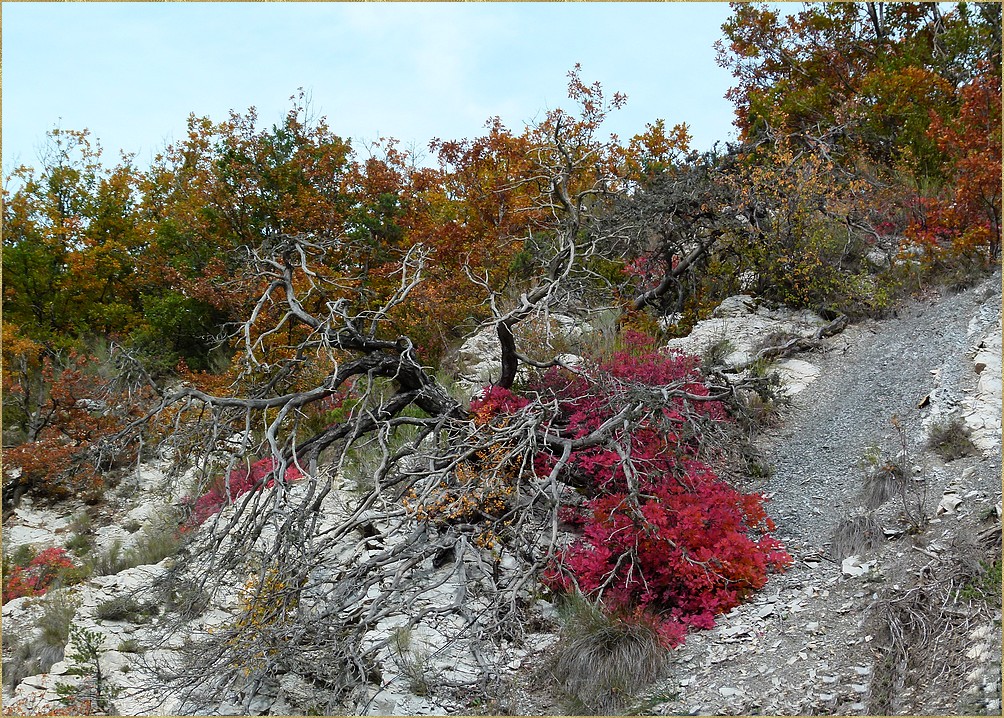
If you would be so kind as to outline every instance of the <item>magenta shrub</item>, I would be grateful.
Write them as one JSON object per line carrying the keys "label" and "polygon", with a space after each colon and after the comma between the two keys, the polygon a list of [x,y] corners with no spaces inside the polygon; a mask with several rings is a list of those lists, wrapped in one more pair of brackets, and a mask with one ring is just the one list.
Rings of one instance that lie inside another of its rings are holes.
{"label": "magenta shrub", "polygon": [[[606,607],[639,620],[654,620],[667,647],[682,643],[688,629],[713,628],[716,615],[729,610],[766,582],[769,572],[782,570],[792,561],[780,542],[768,534],[776,527],[764,511],[762,495],[742,493],[718,478],[712,467],[698,458],[698,438],[693,428],[695,422],[729,420],[725,408],[719,401],[663,397],[662,388],[678,388],[698,398],[710,395],[698,372],[699,358],[655,351],[652,340],[633,331],[624,337],[628,348],[593,366],[586,377],[551,369],[531,391],[558,397],[562,415],[556,419],[566,437],[585,437],[626,406],[645,404],[647,411],[628,431],[618,430],[607,444],[574,451],[560,478],[577,487],[588,498],[580,508],[564,510],[561,517],[581,534],[543,575],[544,584],[557,591],[577,591],[602,600]],[[556,458],[545,453],[536,458],[535,469],[543,475],[553,469]],[[505,397],[496,397],[495,404],[506,406]]]}
{"label": "magenta shrub", "polygon": [[[273,457],[267,457],[245,467],[232,470],[226,480],[221,480],[206,493],[199,497],[194,503],[192,509],[192,522],[196,525],[201,525],[204,521],[241,496],[253,490],[264,487],[272,487],[275,482],[275,474],[279,465]],[[284,480],[288,482],[301,478],[303,474],[294,464],[285,470]]]}

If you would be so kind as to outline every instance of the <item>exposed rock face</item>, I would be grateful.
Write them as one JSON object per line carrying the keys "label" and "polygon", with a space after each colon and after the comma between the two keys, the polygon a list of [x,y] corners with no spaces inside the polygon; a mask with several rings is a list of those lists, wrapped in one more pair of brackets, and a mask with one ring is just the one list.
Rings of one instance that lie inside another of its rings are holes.
{"label": "exposed rock face", "polygon": [[[517,350],[538,357],[560,355],[562,360],[571,365],[580,360],[576,355],[562,350],[573,345],[592,330],[588,324],[571,316],[560,314],[550,314],[546,323],[542,318],[530,318],[516,326]],[[472,392],[499,379],[501,372],[501,350],[495,326],[491,325],[480,330],[465,341],[458,351],[459,383]]]}
{"label": "exposed rock face", "polygon": [[1002,407],[1001,354],[1002,340],[1001,299],[998,291],[994,290],[989,292],[967,326],[967,348],[973,363],[960,369],[950,362],[932,371],[936,385],[929,395],[930,412],[923,422],[927,428],[939,422],[956,417],[962,419],[974,445],[986,455],[991,455],[1000,450],[1002,435]]}
{"label": "exposed rock face", "polygon": [[979,340],[975,343],[974,371],[978,376],[975,391],[963,401],[965,421],[972,433],[971,438],[974,444],[983,451],[992,451],[1000,446],[1002,437],[1001,426],[1002,391],[1002,322],[999,314],[996,324],[980,336],[977,323],[975,332]]}
{"label": "exposed rock face", "polygon": [[788,358],[777,361],[774,368],[781,378],[787,394],[792,395],[797,394],[818,378],[820,371],[819,367],[801,359]]}
{"label": "exposed rock face", "polygon": [[[735,295],[724,300],[713,312],[709,319],[698,322],[688,336],[669,340],[666,348],[700,356],[717,343],[727,341],[730,351],[724,358],[725,368],[738,367],[748,362],[766,345],[783,343],[784,339],[796,337],[807,339],[813,338],[819,330],[827,325],[827,321],[815,313],[807,310],[794,310],[784,307],[773,309],[759,303],[748,295]],[[798,393],[818,377],[819,368],[801,359],[785,359],[777,362],[776,367],[789,394]]]}
{"label": "exposed rock face", "polygon": [[29,496],[25,497],[10,519],[5,522],[3,528],[3,543],[5,547],[27,545],[46,547],[63,545],[59,535],[66,532],[71,523],[71,518],[63,512],[42,508],[35,508]]}

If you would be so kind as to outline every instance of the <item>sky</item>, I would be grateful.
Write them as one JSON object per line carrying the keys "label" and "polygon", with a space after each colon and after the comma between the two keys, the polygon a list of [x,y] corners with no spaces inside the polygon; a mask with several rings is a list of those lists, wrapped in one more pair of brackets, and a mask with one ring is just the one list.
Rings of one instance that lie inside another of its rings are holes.
{"label": "sky", "polygon": [[713,44],[730,12],[727,3],[40,3],[2,2],[2,163],[5,177],[17,164],[36,165],[50,129],[87,129],[102,143],[106,161],[116,162],[120,150],[135,154],[141,168],[168,144],[184,137],[189,114],[223,120],[231,109],[243,112],[254,105],[262,127],[282,119],[300,87],[308,93],[314,114],[326,117],[332,131],[359,146],[382,137],[396,137],[404,148],[424,153],[431,138],[456,139],[480,135],[488,118],[498,115],[507,126],[518,129],[556,107],[572,108],[566,94],[568,70],[580,62],[584,81],[599,81],[608,95],[621,91],[629,96],[626,108],[611,115],[606,128],[626,139],[657,119],[689,125],[698,150],[735,137],[731,104],[723,97],[733,78],[716,64]]}

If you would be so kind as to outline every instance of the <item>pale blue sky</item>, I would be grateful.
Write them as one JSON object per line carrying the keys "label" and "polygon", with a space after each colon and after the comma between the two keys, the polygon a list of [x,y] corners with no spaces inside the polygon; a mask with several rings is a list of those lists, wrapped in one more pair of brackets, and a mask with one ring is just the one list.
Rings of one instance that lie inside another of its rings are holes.
{"label": "pale blue sky", "polygon": [[17,163],[35,164],[46,132],[57,124],[66,129],[90,128],[113,162],[121,149],[135,153],[141,167],[169,142],[183,137],[188,113],[222,120],[231,108],[242,111],[254,104],[264,127],[280,120],[299,86],[310,92],[315,113],[327,116],[331,130],[356,144],[386,135],[424,151],[430,138],[454,139],[479,135],[487,118],[496,115],[516,129],[553,107],[566,106],[566,72],[581,62],[583,79],[629,95],[627,107],[613,116],[608,129],[628,138],[658,118],[690,125],[698,149],[734,137],[731,105],[723,98],[732,78],[715,64],[713,45],[730,10],[724,3],[2,3],[2,160],[5,175]]}

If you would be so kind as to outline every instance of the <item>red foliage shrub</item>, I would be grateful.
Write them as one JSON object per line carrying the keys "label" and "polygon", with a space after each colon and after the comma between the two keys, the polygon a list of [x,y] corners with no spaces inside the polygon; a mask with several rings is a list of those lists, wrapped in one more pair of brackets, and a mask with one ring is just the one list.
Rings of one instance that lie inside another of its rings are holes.
{"label": "red foliage shrub", "polygon": [[[545,585],[560,591],[576,590],[602,599],[609,608],[637,617],[652,616],[666,646],[682,642],[688,628],[712,628],[715,615],[730,610],[749,594],[765,585],[769,571],[782,569],[792,561],[779,541],[766,534],[775,528],[763,509],[763,496],[742,493],[720,480],[707,464],[697,459],[698,444],[694,426],[702,421],[726,421],[725,409],[718,401],[698,399],[710,393],[700,380],[698,358],[662,354],[651,349],[652,342],[641,335],[626,337],[630,348],[597,365],[587,378],[552,370],[534,390],[551,393],[559,398],[565,435],[574,438],[587,436],[627,405],[646,405],[645,413],[626,430],[618,430],[606,444],[575,450],[561,478],[580,487],[589,498],[582,507],[563,513],[582,534],[544,574]],[[540,456],[535,464],[538,472],[549,472],[555,464],[554,456]],[[692,396],[673,396],[669,389],[678,389]]]}
{"label": "red foliage shrub", "polygon": [[32,558],[25,566],[13,565],[5,568],[2,590],[2,602],[25,596],[43,596],[54,582],[67,574],[74,566],[66,551],[61,548],[50,548],[44,550]]}
{"label": "red foliage shrub", "polygon": [[[149,387],[126,389],[103,377],[96,368],[101,363],[94,356],[72,353],[60,365],[49,356],[42,356],[32,368],[27,366],[25,356],[13,356],[14,361],[23,359],[17,371],[4,373],[3,382],[5,411],[10,410],[26,434],[26,442],[2,450],[5,478],[11,480],[4,489],[13,491],[19,486],[41,498],[60,500],[72,495],[87,501],[98,500],[104,482],[102,476],[111,467],[131,457],[126,447],[109,441],[127,420],[144,414],[144,403],[152,397]],[[10,472],[17,467],[19,473]]]}
{"label": "red foliage shrub", "polygon": [[981,64],[978,76],[960,90],[961,105],[957,118],[949,122],[933,112],[928,133],[948,159],[947,172],[952,181],[943,188],[939,196],[918,198],[914,218],[905,234],[908,240],[935,256],[952,252],[963,254],[982,254],[986,260],[999,257],[1001,238],[1001,185],[1002,147],[1000,127],[1001,123],[1001,75],[988,66]]}
{"label": "red foliage shrub", "polygon": [[480,398],[472,400],[470,410],[476,424],[481,425],[488,423],[491,419],[501,414],[511,414],[515,413],[529,404],[529,400],[518,396],[506,389],[493,385],[485,388]]}
{"label": "red foliage shrub", "polygon": [[[274,486],[279,464],[273,457],[266,457],[245,467],[233,469],[226,478],[221,480],[206,493],[194,501],[192,521],[196,525],[200,525],[207,519],[219,511],[226,505],[243,495],[263,487],[268,488]],[[286,468],[283,481],[295,481],[304,475],[294,464]]]}

